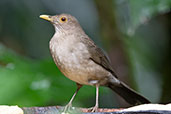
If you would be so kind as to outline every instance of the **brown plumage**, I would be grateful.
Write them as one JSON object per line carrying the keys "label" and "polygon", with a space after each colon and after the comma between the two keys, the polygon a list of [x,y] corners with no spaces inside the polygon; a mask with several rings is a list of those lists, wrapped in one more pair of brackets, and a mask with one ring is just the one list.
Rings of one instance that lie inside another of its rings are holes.
{"label": "brown plumage", "polygon": [[96,86],[96,104],[92,111],[97,111],[98,105],[98,90],[99,86],[105,86],[110,88],[113,90],[122,97],[129,103],[132,105],[142,104],[146,103],[150,103],[147,99],[140,95],[130,88],[125,84],[118,79],[114,72],[108,59],[101,49],[97,47],[93,41],[87,36],[81,27],[76,18],[68,14],[63,14],[59,15],[51,16],[46,15],[42,15],[39,17],[49,21],[53,24],[55,29],[55,33],[51,40],[50,41],[50,50],[55,63],[62,73],[67,77],[77,83],[78,87],[77,91],[75,93],[70,101],[66,107],[65,110],[70,106],[71,106],[72,101],[80,88],[81,88],[82,85],[89,85]]}

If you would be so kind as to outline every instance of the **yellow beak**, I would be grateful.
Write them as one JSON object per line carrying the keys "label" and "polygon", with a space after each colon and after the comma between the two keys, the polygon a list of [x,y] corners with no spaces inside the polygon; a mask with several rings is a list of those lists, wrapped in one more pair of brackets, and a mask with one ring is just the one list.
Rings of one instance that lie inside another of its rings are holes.
{"label": "yellow beak", "polygon": [[51,19],[49,15],[40,15],[39,17],[43,19],[48,21],[52,21],[52,17]]}

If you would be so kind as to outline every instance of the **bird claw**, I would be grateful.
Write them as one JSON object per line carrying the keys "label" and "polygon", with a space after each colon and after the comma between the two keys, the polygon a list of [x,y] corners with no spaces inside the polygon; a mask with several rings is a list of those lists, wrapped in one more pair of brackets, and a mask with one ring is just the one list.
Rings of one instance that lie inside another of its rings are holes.
{"label": "bird claw", "polygon": [[95,106],[87,109],[91,112],[98,112],[98,106]]}
{"label": "bird claw", "polygon": [[83,111],[78,108],[72,107],[72,104],[67,104],[64,108],[62,112],[60,113],[63,114],[79,114]]}
{"label": "bird claw", "polygon": [[95,108],[94,106],[91,112],[98,112],[98,107],[95,106]]}
{"label": "bird claw", "polygon": [[64,112],[69,112],[72,108],[72,104],[68,103],[70,104],[67,104],[64,108],[63,112],[66,113]]}

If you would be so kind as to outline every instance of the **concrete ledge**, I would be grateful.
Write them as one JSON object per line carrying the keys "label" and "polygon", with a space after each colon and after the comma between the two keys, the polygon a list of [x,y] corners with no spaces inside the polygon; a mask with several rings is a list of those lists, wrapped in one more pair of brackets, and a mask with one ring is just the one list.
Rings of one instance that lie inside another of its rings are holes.
{"label": "concrete ledge", "polygon": [[[132,107],[125,109],[111,109],[101,108],[97,111],[100,111],[95,113],[89,112],[90,111],[86,108],[76,108],[74,107],[71,112],[73,114],[171,114],[171,104],[164,105],[160,104],[142,104],[144,105],[140,105]],[[0,108],[0,114],[61,114],[62,111],[64,107],[60,106],[56,106],[40,107],[26,107],[20,108],[17,106],[11,106],[1,105]],[[62,113],[65,114],[70,114],[68,113]]]}

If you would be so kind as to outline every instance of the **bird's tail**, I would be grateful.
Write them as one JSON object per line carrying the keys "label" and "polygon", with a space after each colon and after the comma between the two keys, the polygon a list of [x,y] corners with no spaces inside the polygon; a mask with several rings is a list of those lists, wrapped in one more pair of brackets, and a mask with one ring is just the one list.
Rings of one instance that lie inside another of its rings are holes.
{"label": "bird's tail", "polygon": [[111,82],[110,82],[108,86],[110,88],[122,97],[123,97],[125,101],[126,101],[130,104],[133,105],[146,104],[150,103],[150,101],[146,99],[146,98],[137,93],[133,90],[127,86],[127,85],[122,82],[119,82],[121,83],[116,85],[115,83]]}

